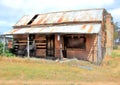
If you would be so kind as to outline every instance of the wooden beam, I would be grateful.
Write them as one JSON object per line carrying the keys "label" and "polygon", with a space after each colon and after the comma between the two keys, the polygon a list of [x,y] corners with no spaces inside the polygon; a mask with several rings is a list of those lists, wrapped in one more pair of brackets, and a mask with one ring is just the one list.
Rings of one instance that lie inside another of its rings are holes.
{"label": "wooden beam", "polygon": [[102,37],[101,30],[98,34],[98,44],[97,57],[97,65],[100,65],[102,61],[102,42],[101,44],[102,40],[101,41]]}
{"label": "wooden beam", "polygon": [[29,33],[27,36],[27,57],[30,58],[30,54],[29,56],[30,53],[29,48]]}
{"label": "wooden beam", "polygon": [[63,57],[62,48],[62,38],[60,34],[58,35],[60,39],[60,58],[62,61]]}

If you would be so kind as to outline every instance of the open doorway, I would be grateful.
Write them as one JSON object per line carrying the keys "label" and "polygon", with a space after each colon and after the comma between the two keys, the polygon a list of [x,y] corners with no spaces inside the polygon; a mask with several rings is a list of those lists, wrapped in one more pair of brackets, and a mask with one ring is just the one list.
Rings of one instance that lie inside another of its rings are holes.
{"label": "open doorway", "polygon": [[55,52],[54,47],[55,49],[54,39],[54,35],[48,35],[47,37],[46,35],[47,41],[46,54],[46,56],[50,57],[54,57]]}

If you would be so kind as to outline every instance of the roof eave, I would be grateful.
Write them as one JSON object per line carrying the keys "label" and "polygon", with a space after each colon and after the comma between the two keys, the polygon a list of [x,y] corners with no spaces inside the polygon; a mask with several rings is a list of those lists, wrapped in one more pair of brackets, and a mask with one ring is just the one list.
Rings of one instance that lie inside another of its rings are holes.
{"label": "roof eave", "polygon": [[55,23],[41,24],[37,24],[27,25],[13,26],[13,28],[22,28],[33,27],[36,26],[34,27],[38,26],[40,27],[51,26],[55,26],[64,25],[77,24],[82,24],[86,23],[84,24],[93,23],[102,23],[102,21],[85,21],[79,22],[81,21],[77,21],[73,22],[65,22],[59,23]]}

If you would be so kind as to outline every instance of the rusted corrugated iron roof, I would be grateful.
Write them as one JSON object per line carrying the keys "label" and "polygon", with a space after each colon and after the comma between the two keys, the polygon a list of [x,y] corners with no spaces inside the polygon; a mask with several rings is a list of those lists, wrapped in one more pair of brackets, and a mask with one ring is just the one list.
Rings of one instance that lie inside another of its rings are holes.
{"label": "rusted corrugated iron roof", "polygon": [[95,33],[99,33],[99,32],[101,28],[101,24],[79,24],[77,25],[73,25],[59,26],[43,27],[35,28],[25,28],[13,29],[10,31],[4,34],[9,34],[7,35],[12,34],[23,34],[30,33],[28,34],[37,33],[42,34],[46,33],[44,34],[49,33],[60,33],[64,34],[77,33],[91,34]]}
{"label": "rusted corrugated iron roof", "polygon": [[27,25],[34,16],[33,15],[29,16],[30,15],[25,15],[14,25],[17,26]]}
{"label": "rusted corrugated iron roof", "polygon": [[[52,13],[40,14],[39,14],[36,19],[34,19],[32,23],[31,24],[31,25],[35,25],[48,24],[60,23],[69,22],[78,22],[93,21],[102,21],[103,11],[103,9],[92,9],[90,10],[86,10],[72,11],[57,12]],[[15,26],[27,25],[27,24],[33,17],[33,15],[31,19],[31,16],[24,16]]]}

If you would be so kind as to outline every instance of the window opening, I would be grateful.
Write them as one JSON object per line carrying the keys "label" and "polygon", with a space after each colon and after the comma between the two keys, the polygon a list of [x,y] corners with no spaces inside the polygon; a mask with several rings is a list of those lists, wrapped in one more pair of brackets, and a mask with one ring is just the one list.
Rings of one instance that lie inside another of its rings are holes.
{"label": "window opening", "polygon": [[27,25],[30,25],[38,16],[38,14],[36,15],[29,21]]}
{"label": "window opening", "polygon": [[65,38],[67,39],[67,48],[76,48],[85,49],[86,47],[86,40],[85,36],[75,37],[77,36],[73,37],[69,37]]}

